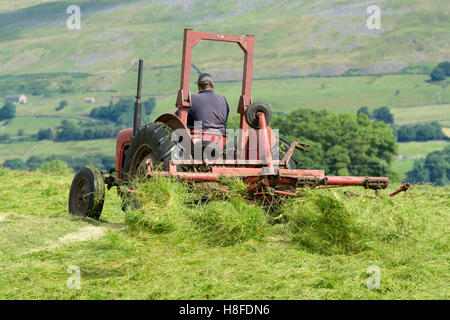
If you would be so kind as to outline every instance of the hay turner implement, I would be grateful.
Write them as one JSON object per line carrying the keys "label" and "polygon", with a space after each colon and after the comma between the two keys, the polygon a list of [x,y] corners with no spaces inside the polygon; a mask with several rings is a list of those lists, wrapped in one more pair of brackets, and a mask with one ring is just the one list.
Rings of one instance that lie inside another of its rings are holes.
{"label": "hay turner implement", "polygon": [[[176,106],[179,110],[178,114],[163,114],[152,123],[141,126],[141,94],[143,61],[139,59],[137,94],[135,103],[133,128],[124,129],[119,132],[116,143],[116,165],[107,174],[91,167],[81,168],[76,174],[72,183],[69,198],[69,210],[72,214],[99,219],[103,207],[105,188],[117,187],[120,195],[125,199],[128,193],[136,192],[131,187],[131,182],[138,177],[144,178],[159,175],[169,176],[195,183],[207,183],[220,181],[223,177],[240,177],[248,186],[244,196],[249,199],[258,200],[270,205],[278,197],[300,196],[302,188],[330,188],[346,186],[361,186],[367,189],[375,190],[376,196],[389,185],[388,177],[326,176],[324,170],[309,170],[295,169],[293,155],[295,148],[307,153],[309,145],[295,141],[290,144],[283,138],[278,136],[270,127],[271,111],[266,104],[252,101],[251,92],[254,40],[254,36],[250,35],[241,36],[198,32],[185,28],[183,47],[180,88],[177,95]],[[191,95],[189,90],[192,48],[202,40],[209,40],[236,43],[244,53],[242,92],[239,101],[237,111],[240,115],[240,127],[237,133],[231,137],[226,133],[187,127],[188,110],[191,106]],[[408,190],[410,185],[406,184],[389,196]]]}

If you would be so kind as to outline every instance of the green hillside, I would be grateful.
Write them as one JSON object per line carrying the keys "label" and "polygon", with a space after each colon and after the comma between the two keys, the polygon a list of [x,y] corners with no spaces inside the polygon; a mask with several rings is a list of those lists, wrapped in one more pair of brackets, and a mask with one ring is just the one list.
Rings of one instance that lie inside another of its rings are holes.
{"label": "green hillside", "polygon": [[[21,128],[25,135],[36,134],[40,128],[56,128],[64,118],[87,115],[92,108],[135,94],[137,57],[145,59],[143,95],[154,96],[157,104],[151,119],[165,112],[173,112],[179,78],[183,29],[190,28],[200,31],[255,35],[253,99],[269,103],[274,112],[287,113],[300,107],[355,112],[360,106],[368,106],[370,110],[383,106],[391,107],[398,124],[437,120],[448,130],[450,126],[450,89],[448,80],[438,83],[428,82],[430,72],[437,63],[450,59],[448,3],[444,0],[433,1],[433,5],[417,0],[374,1],[381,9],[382,30],[369,30],[366,25],[368,3],[364,1],[323,0],[317,1],[271,0],[247,1],[239,0],[225,1],[122,1],[116,0],[78,1],[81,11],[81,30],[66,29],[67,9],[72,1],[3,0],[0,5],[0,96],[22,93],[27,95],[28,103],[17,107],[18,118],[9,123],[0,122],[0,134],[16,135]],[[198,70],[212,73],[218,82],[216,90],[226,96],[234,112],[237,106],[240,88],[242,62],[241,51],[237,46],[222,43],[200,42],[193,52],[191,78],[195,80]],[[30,147],[29,141],[10,146],[2,144],[1,160],[24,156],[22,151]],[[38,148],[33,154],[51,155],[53,151]],[[68,106],[61,110],[55,110],[62,99],[68,100]],[[95,98],[95,104],[85,104],[84,98]],[[92,150],[103,141],[90,141]],[[77,154],[91,154],[88,150]]]}
{"label": "green hillside", "polygon": [[[430,5],[421,1],[410,1],[402,0],[378,2],[381,9],[382,30],[368,30],[365,25],[367,1],[280,1],[266,0],[249,2],[238,0],[224,2],[216,1],[205,2],[193,0],[185,1],[78,1],[82,15],[82,28],[78,31],[71,32],[65,28],[66,8],[73,2],[67,1],[22,1],[22,7],[15,1],[2,1],[2,10],[0,22],[2,44],[1,71],[15,74],[53,72],[92,72],[105,77],[96,87],[113,86],[122,73],[130,69],[134,58],[140,56],[148,61],[147,67],[156,66],[179,65],[183,27],[192,27],[199,30],[241,34],[253,34],[257,37],[255,59],[256,75],[321,73],[325,75],[334,75],[355,69],[390,72],[399,71],[409,66],[421,64],[430,65],[448,58],[449,44],[447,6],[446,0],[436,0]],[[241,65],[234,58],[239,56],[238,51],[223,44],[201,44],[195,53],[194,62],[200,69],[222,70],[231,65],[237,71]]]}

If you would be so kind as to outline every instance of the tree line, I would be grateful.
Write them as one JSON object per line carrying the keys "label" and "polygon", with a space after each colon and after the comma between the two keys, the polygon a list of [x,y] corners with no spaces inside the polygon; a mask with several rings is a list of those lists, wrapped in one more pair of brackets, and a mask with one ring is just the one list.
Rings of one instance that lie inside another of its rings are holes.
{"label": "tree line", "polygon": [[362,106],[364,107],[359,108],[357,112],[357,114],[358,118],[360,114],[365,114],[368,118],[373,120],[376,121],[382,121],[386,123],[387,124],[393,124],[394,122],[394,117],[389,108],[385,106],[375,109],[374,109],[372,113],[370,113],[367,106]]}
{"label": "tree line", "polygon": [[[122,129],[132,126],[134,113],[133,110],[134,100],[130,98],[121,98],[118,102],[114,103],[110,102],[109,106],[102,106],[91,109],[89,116],[101,121],[92,122],[63,120],[60,126],[55,129],[49,128],[43,128],[38,131],[37,138],[38,140],[73,141],[99,139],[116,137],[118,132]],[[143,116],[148,118],[155,106],[155,98],[152,97],[143,102]]]}
{"label": "tree line", "polygon": [[0,121],[13,119],[16,115],[16,106],[12,103],[7,102],[1,109],[0,107]]}
{"label": "tree line", "polygon": [[394,122],[394,117],[389,108],[385,106],[375,109],[370,113],[367,107],[363,106],[357,110],[357,116],[364,114],[373,121],[382,121],[390,125],[398,142],[420,141],[420,142],[436,140],[447,140],[448,138],[442,130],[442,126],[436,121],[416,124],[396,125]]}
{"label": "tree line", "polygon": [[432,71],[430,75],[431,80],[434,81],[442,81],[446,79],[446,77],[450,77],[450,62],[448,61],[444,61],[446,62],[442,62],[435,67]]}
{"label": "tree line", "polygon": [[15,170],[35,170],[41,167],[47,163],[57,160],[65,162],[71,168],[75,171],[84,166],[90,165],[98,168],[101,170],[106,171],[115,166],[115,155],[94,154],[79,157],[68,155],[54,155],[46,157],[31,156],[27,161],[17,158],[7,160],[3,163],[3,167]]}
{"label": "tree line", "polygon": [[433,122],[414,124],[398,126],[393,126],[393,129],[396,136],[398,142],[425,141],[440,140],[449,140],[442,130],[442,126],[438,122],[434,121]]}
{"label": "tree line", "polygon": [[[90,117],[99,119],[108,120],[113,122],[117,125],[131,127],[133,123],[134,110],[133,108],[134,104],[134,100],[131,98],[122,98],[115,104],[111,103],[107,106],[98,107],[92,109],[89,115]],[[151,97],[142,103],[143,117],[150,115],[155,107],[155,97]]]}

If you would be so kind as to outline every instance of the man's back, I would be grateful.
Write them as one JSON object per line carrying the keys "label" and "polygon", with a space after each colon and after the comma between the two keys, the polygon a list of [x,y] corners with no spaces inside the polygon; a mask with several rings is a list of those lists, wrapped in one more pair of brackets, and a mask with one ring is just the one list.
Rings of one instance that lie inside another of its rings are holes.
{"label": "man's back", "polygon": [[188,112],[188,128],[194,128],[194,121],[202,121],[202,128],[206,130],[210,129],[219,130],[225,133],[226,129],[226,124],[229,112],[229,108],[226,98],[220,95],[215,94],[213,90],[204,90],[197,94],[193,94],[191,97],[191,106]]}

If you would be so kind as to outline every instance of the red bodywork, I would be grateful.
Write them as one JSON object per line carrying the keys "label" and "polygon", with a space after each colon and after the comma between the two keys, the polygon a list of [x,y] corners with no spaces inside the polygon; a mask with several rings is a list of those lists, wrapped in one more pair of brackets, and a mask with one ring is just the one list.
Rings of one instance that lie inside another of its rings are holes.
{"label": "red bodywork", "polygon": [[119,179],[123,178],[120,170],[122,170],[124,163],[124,153],[126,149],[131,143],[131,138],[133,134],[133,130],[132,128],[128,128],[120,131],[117,136],[116,141],[116,162],[115,160],[116,177]]}
{"label": "red bodywork", "polygon": [[[185,29],[184,36],[180,87],[177,97],[176,106],[179,110],[179,116],[172,114],[164,114],[155,121],[165,123],[173,129],[179,129],[186,130],[194,144],[198,140],[216,141],[222,151],[225,144],[225,135],[215,132],[187,130],[187,119],[188,111],[191,105],[191,94],[189,90],[192,49],[201,40],[219,41],[237,43],[244,53],[242,92],[239,101],[237,111],[240,115],[240,133],[237,140],[235,160],[170,160],[169,171],[153,171],[151,163],[147,163],[149,175],[168,175],[195,181],[216,181],[222,176],[240,176],[250,185],[248,191],[257,194],[261,194],[261,190],[269,186],[273,188],[292,185],[294,190],[298,186],[362,186],[375,190],[387,188],[389,179],[385,177],[351,177],[325,176],[324,170],[309,170],[287,169],[287,165],[295,148],[306,151],[302,146],[308,146],[294,141],[282,160],[272,159],[271,150],[275,143],[271,128],[266,123],[265,115],[261,112],[257,114],[261,128],[256,130],[249,128],[245,118],[245,113],[248,107],[252,103],[251,92],[254,40],[254,36],[249,35],[241,36],[211,33],[196,32],[190,29]],[[117,138],[116,157],[116,169],[120,170],[123,165],[123,152],[130,143],[133,129],[125,129],[120,132]],[[201,166],[209,169],[198,172],[177,172],[177,165],[188,167]],[[259,142],[256,154],[248,145],[248,136],[256,133]],[[295,191],[289,191],[284,189],[273,192],[285,195],[296,195]],[[121,176],[119,171],[116,176]]]}

